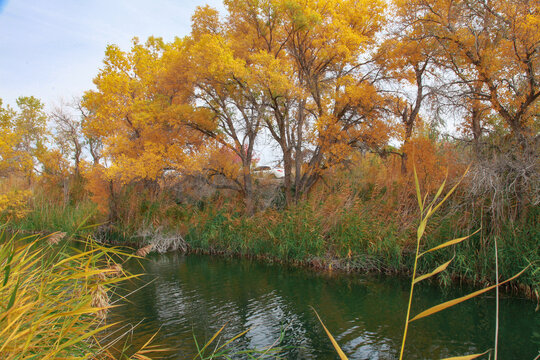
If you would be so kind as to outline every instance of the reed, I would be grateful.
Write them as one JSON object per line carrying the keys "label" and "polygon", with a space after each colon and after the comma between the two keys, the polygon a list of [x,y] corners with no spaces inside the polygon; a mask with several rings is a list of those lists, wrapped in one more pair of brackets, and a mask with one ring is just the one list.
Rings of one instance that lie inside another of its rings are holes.
{"label": "reed", "polygon": [[61,240],[66,234],[54,233],[48,236],[9,237],[2,234],[0,245],[0,356],[3,360],[40,359],[147,359],[146,354],[155,349],[149,343],[138,349],[132,349],[129,356],[124,352],[115,350],[113,346],[121,340],[117,335],[114,340],[106,342],[101,341],[101,334],[112,325],[105,322],[107,311],[111,308],[110,299],[111,293],[118,284],[137,276],[125,273],[117,261],[130,255],[114,248],[105,248],[88,239],[79,244],[77,248],[68,248],[68,242]]}
{"label": "reed", "polygon": [[[456,255],[433,270],[422,275],[418,275],[418,263],[424,255],[459,244],[468,239],[473,235],[480,231],[480,229],[469,235],[462,237],[453,239],[422,251],[423,239],[429,220],[454,192],[463,179],[463,177],[450,189],[442,199],[440,199],[445,187],[446,179],[441,185],[433,198],[428,204],[427,200],[428,193],[422,196],[416,170],[414,168],[414,178],[418,204],[420,211],[420,220],[417,231],[414,262],[411,279],[411,284],[409,294],[409,298],[400,352],[399,360],[403,360],[409,326],[412,322],[416,321],[452,307],[494,289],[498,289],[502,285],[514,280],[524,273],[529,267],[529,265],[513,276],[501,282],[498,281],[498,258],[496,254],[497,267],[497,279],[496,284],[489,286],[463,296],[434,306],[425,310],[414,316],[411,316],[411,307],[413,302],[415,286],[419,283],[445,271],[453,261]],[[325,326],[319,315],[315,312],[337,353],[342,360],[346,360],[347,357],[329,331]],[[478,358],[489,353],[491,348],[481,353],[471,354],[444,359],[445,360],[457,359],[464,360],[470,360]],[[495,350],[497,347],[497,335],[495,341]]]}
{"label": "reed", "polygon": [[282,329],[280,336],[269,346],[259,349],[252,349],[237,351],[231,348],[231,346],[234,342],[248,333],[250,329],[245,330],[229,339],[220,339],[220,335],[227,325],[225,323],[204,345],[200,346],[195,335],[194,336],[194,343],[197,350],[197,354],[192,360],[204,360],[221,359],[246,358],[255,360],[270,359],[282,359],[281,352],[286,348],[278,346],[282,342],[286,331]]}
{"label": "reed", "polygon": [[[24,217],[16,219],[10,219],[10,221],[5,221],[10,230],[14,232],[37,233],[41,233],[46,234],[58,231],[66,232],[70,236],[76,235],[81,236],[90,235],[94,229],[85,229],[79,224],[95,224],[100,222],[97,216],[96,205],[88,201],[84,201],[66,204],[46,198],[43,194],[39,194],[31,200],[30,208]],[[7,220],[1,218],[0,220]]]}

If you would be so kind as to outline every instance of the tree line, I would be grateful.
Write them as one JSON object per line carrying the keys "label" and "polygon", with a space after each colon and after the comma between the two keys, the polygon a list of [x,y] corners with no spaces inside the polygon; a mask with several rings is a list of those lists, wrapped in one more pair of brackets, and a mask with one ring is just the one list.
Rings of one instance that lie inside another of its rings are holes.
{"label": "tree line", "polygon": [[17,99],[17,109],[0,105],[0,176],[18,173],[30,183],[36,176],[53,178],[67,190],[72,179],[86,178],[89,191],[110,203],[116,185],[139,181],[153,187],[166,173],[180,177],[202,173],[209,183],[220,177],[220,186],[239,192],[249,215],[257,209],[253,169],[257,158],[256,146],[266,135],[278,151],[284,172],[283,193],[287,205],[300,201],[331,168],[349,161],[358,151],[399,158],[401,174],[410,175],[414,152],[426,151],[420,144],[423,132],[438,122],[454,120],[459,124],[453,133],[454,142],[469,143],[478,172],[473,172],[477,193],[487,192],[490,186],[505,194],[511,189],[517,198],[516,212],[539,202],[538,167],[540,72],[540,16],[538,2],[531,0],[396,0],[392,2],[367,0],[225,0],[225,14],[207,6],[198,7],[192,17],[191,34],[170,42],[152,36],[143,43],[135,38],[130,50],[108,45],[102,66],[94,80],[95,87],[69,107],[63,106],[46,115],[42,102],[30,96]]}

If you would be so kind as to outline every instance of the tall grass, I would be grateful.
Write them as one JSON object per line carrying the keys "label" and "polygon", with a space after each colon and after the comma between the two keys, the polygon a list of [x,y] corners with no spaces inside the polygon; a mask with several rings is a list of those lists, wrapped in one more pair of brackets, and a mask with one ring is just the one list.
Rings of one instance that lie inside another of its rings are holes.
{"label": "tall grass", "polygon": [[[192,250],[211,253],[238,254],[275,260],[343,270],[368,270],[409,275],[413,272],[416,246],[416,213],[408,209],[418,205],[414,192],[403,190],[404,184],[390,185],[383,187],[343,182],[336,184],[336,194],[326,188],[321,196],[315,192],[311,197],[283,210],[267,209],[247,218],[231,200],[209,202],[203,207],[192,207],[188,205],[177,205],[178,218],[176,231],[180,232]],[[494,236],[498,236],[499,271],[502,278],[510,277],[531,263],[537,269],[540,262],[537,240],[540,236],[539,208],[531,208],[525,221],[518,226],[509,223],[501,224],[499,234],[492,233],[486,219],[463,205],[465,194],[458,188],[452,197],[443,202],[438,212],[432,214],[422,239],[426,247],[436,247],[442,239],[469,237],[468,241],[456,244],[455,248],[446,248],[423,255],[423,261],[417,264],[417,270],[422,273],[430,272],[433,268],[447,261],[456,253],[452,266],[439,276],[430,280],[445,286],[463,281],[479,286],[495,284]],[[520,277],[518,282],[502,285],[507,289],[536,299],[540,290],[540,271],[531,271]],[[449,179],[453,184],[458,180]],[[414,182],[409,185],[414,189]],[[475,233],[479,227],[482,231]]]}
{"label": "tall grass", "polygon": [[[86,234],[91,233],[91,229],[81,229],[77,226],[84,219],[93,224],[107,224],[99,229],[99,239],[116,244],[145,245],[152,233],[182,236],[193,251],[242,255],[327,268],[364,271],[369,270],[410,275],[413,270],[415,259],[417,201],[414,192],[413,176],[402,176],[399,170],[393,168],[392,161],[366,156],[349,167],[330,169],[323,174],[324,178],[306,198],[286,208],[276,204],[256,212],[254,216],[246,216],[240,199],[229,193],[214,192],[211,196],[189,196],[189,187],[175,188],[173,184],[160,190],[146,188],[142,183],[129,184],[118,188],[114,198],[117,218],[113,221],[105,214],[100,214],[94,205],[84,196],[79,196],[77,201],[65,204],[61,199],[50,199],[46,193],[37,191],[24,218],[12,220],[9,225],[13,229],[30,232],[53,231]],[[445,286],[458,281],[466,281],[481,286],[495,283],[493,253],[493,236],[498,236],[500,277],[509,277],[531,262],[537,270],[540,259],[537,240],[540,236],[540,207],[531,206],[519,222],[497,222],[483,212],[487,199],[470,197],[470,179],[466,178],[453,197],[443,204],[441,210],[431,216],[423,241],[427,247],[437,246],[441,238],[472,236],[468,241],[458,244],[453,266],[434,280]],[[519,281],[505,286],[533,298],[540,298],[540,271],[531,271],[520,277]],[[427,272],[453,255],[453,249],[442,249],[437,252],[426,254],[422,262],[417,264],[419,272]],[[445,172],[432,173],[427,165],[418,168],[424,191],[435,194]],[[460,166],[454,164],[448,181],[453,184],[459,177]],[[482,228],[481,233],[471,235],[477,228]]]}
{"label": "tall grass", "polygon": [[[413,183],[402,183],[392,180],[368,181],[365,175],[345,172],[328,178],[324,187],[316,188],[310,197],[286,209],[269,208],[250,217],[246,217],[240,204],[229,196],[216,196],[203,202],[177,204],[168,193],[150,196],[131,187],[118,196],[120,218],[115,223],[108,223],[107,218],[97,212],[93,204],[86,200],[65,204],[48,200],[43,196],[38,196],[33,200],[26,218],[10,221],[10,228],[26,232],[61,231],[71,234],[90,234],[94,229],[82,229],[78,226],[84,219],[93,224],[106,223],[100,230],[102,240],[117,244],[133,244],[146,245],[147,238],[139,236],[154,231],[172,235],[180,234],[193,251],[250,256],[326,268],[410,274],[414,268],[415,236],[415,199]],[[465,204],[464,195],[459,189],[454,196],[442,205],[441,211],[432,215],[423,241],[427,247],[437,246],[441,238],[472,236],[468,241],[457,245],[457,253],[452,266],[435,280],[446,286],[456,281],[467,281],[481,286],[495,283],[494,273],[493,244],[494,235],[498,236],[500,277],[510,277],[531,262],[537,268],[540,261],[537,240],[540,236],[539,207],[529,209],[527,217],[519,225],[508,223],[499,224],[500,233],[490,233],[493,224]],[[533,298],[540,294],[540,271],[532,271],[523,275],[518,281],[504,286]],[[417,265],[420,272],[427,272],[453,256],[453,249],[442,249],[425,255],[423,261]],[[481,226],[481,233],[470,235]]]}
{"label": "tall grass", "polygon": [[29,210],[25,216],[19,219],[13,219],[7,223],[9,230],[30,233],[49,233],[57,231],[66,232],[69,236],[76,235],[82,236],[91,234],[92,230],[82,231],[80,224],[95,224],[101,221],[96,211],[96,205],[87,200],[74,203],[65,204],[61,202],[51,200],[39,194],[32,199]]}
{"label": "tall grass", "polygon": [[[429,272],[422,275],[418,275],[418,263],[422,260],[424,255],[442,250],[459,244],[470,238],[473,234],[458,238],[453,239],[422,251],[423,243],[423,239],[429,220],[454,192],[462,180],[458,181],[446,194],[443,198],[439,201],[444,189],[446,181],[441,185],[430,203],[427,202],[427,193],[422,197],[416,169],[414,169],[415,186],[418,204],[420,211],[420,221],[417,229],[416,238],[416,246],[408,303],[400,353],[399,360],[403,359],[409,327],[412,322],[416,321],[452,307],[494,289],[498,289],[499,286],[514,280],[524,273],[531,266],[529,265],[510,278],[501,282],[498,279],[498,253],[497,244],[495,241],[496,282],[494,285],[488,286],[461,297],[444,302],[422,311],[415,316],[411,316],[411,307],[413,303],[415,286],[421,282],[444,272],[455,259],[455,255],[449,260],[441,264]],[[341,349],[329,330],[325,326],[322,320],[316,312],[317,316],[341,360],[348,360],[347,356]],[[458,359],[463,360],[470,360],[478,358],[489,353],[491,348],[481,353],[472,354],[449,358],[444,360]],[[498,341],[496,333],[495,342],[495,360],[497,357],[497,345]],[[498,323],[498,290],[497,293],[497,309],[495,315]],[[475,233],[479,232],[479,228]]]}
{"label": "tall grass", "polygon": [[113,345],[120,341],[116,336],[114,341],[102,342],[99,335],[113,324],[103,322],[110,307],[109,300],[110,293],[119,283],[135,277],[125,273],[116,261],[129,255],[116,249],[105,248],[89,240],[85,241],[77,248],[68,248],[62,233],[55,233],[45,237],[33,236],[22,238],[13,237],[4,238],[3,233],[0,245],[0,358],[5,360],[38,359],[149,359],[146,354],[153,350],[149,344],[144,348],[131,351],[131,355],[113,350]]}

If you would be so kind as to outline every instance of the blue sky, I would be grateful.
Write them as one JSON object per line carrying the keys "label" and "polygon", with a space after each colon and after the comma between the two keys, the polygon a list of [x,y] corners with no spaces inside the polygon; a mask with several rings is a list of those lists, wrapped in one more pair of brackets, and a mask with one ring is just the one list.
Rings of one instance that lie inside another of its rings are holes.
{"label": "blue sky", "polygon": [[[0,0],[0,96],[4,104],[15,105],[16,97],[32,95],[42,100],[49,110],[60,103],[62,99],[69,101],[75,96],[81,96],[85,90],[94,88],[92,81],[101,66],[107,44],[117,44],[123,49],[129,49],[133,37],[139,37],[142,41],[151,35],[163,37],[166,41],[189,34],[191,23],[191,16],[197,6],[208,4],[223,11],[222,0],[27,0]],[[276,160],[274,151],[268,140],[261,139],[257,147],[262,165]]]}
{"label": "blue sky", "polygon": [[129,48],[133,37],[144,39],[151,35],[163,37],[167,42],[177,36],[183,36],[189,33],[191,17],[197,5],[207,4],[222,9],[221,0],[75,0],[0,0],[0,82],[0,98],[4,99],[4,104],[14,104],[17,97],[23,95],[32,95],[42,99],[48,106],[58,102],[62,98],[70,100],[73,96],[80,96],[84,91],[93,87],[92,80],[101,66],[106,44],[116,44],[125,49]]}

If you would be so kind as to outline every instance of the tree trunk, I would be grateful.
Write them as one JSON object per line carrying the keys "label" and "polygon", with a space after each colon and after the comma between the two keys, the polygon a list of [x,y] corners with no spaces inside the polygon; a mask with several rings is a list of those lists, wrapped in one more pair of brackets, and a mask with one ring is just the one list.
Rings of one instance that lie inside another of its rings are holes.
{"label": "tree trunk", "polygon": [[306,101],[302,99],[299,105],[298,121],[297,128],[297,135],[295,153],[295,200],[297,203],[302,194],[300,193],[302,192],[300,186],[302,172],[303,156],[302,152],[303,138],[304,109]]}
{"label": "tree trunk", "polygon": [[291,150],[282,146],[283,152],[284,176],[284,185],[285,197],[287,206],[291,205],[293,201],[292,194],[292,163]]}
{"label": "tree trunk", "polygon": [[405,123],[406,130],[405,128],[405,139],[403,145],[403,151],[401,157],[401,171],[402,175],[406,175],[408,171],[407,166],[408,155],[407,152],[407,145],[409,144],[413,129],[414,121],[409,121]]}
{"label": "tree trunk", "polygon": [[408,154],[404,151],[401,156],[401,171],[402,175],[406,175],[407,173],[407,166]]}
{"label": "tree trunk", "polygon": [[64,177],[63,182],[63,203],[65,207],[68,204],[69,200],[69,179],[66,177]]}
{"label": "tree trunk", "polygon": [[246,214],[250,216],[254,214],[255,210],[255,204],[254,199],[253,186],[250,167],[251,165],[251,156],[247,156],[243,160],[243,170],[244,196],[245,210]]}
{"label": "tree trunk", "polygon": [[109,223],[115,223],[118,219],[118,211],[117,202],[114,190],[114,185],[112,180],[110,180],[109,183],[110,200],[109,201],[109,214],[108,219],[109,217]]}

